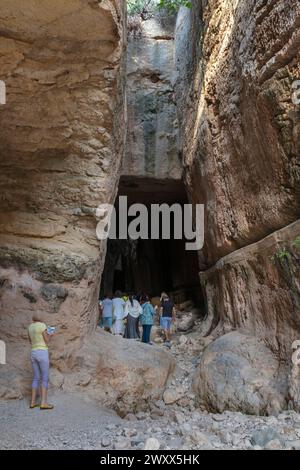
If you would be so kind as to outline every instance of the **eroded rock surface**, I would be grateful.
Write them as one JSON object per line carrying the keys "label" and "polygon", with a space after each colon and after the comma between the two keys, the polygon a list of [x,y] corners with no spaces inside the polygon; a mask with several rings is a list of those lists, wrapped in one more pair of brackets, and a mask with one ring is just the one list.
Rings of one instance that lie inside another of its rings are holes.
{"label": "eroded rock surface", "polygon": [[58,327],[53,346],[55,353],[52,357],[53,363],[60,364],[76,351],[85,335],[95,329],[100,275],[104,262],[105,244],[97,242],[95,210],[101,202],[112,201],[115,196],[126,128],[124,91],[125,79],[123,51],[126,39],[124,1],[71,0],[35,1],[3,0],[1,4],[0,62],[0,79],[5,81],[7,90],[7,104],[0,107],[1,144],[0,149],[0,184],[1,188],[0,219],[0,310],[1,339],[7,342],[7,361],[22,369],[29,367],[26,329],[34,311],[42,312],[46,315],[47,323]]}
{"label": "eroded rock surface", "polygon": [[131,38],[128,43],[127,56],[127,89],[128,111],[128,129],[126,151],[122,171],[123,175],[129,175],[173,179],[180,179],[182,174],[182,166],[179,158],[178,147],[178,126],[174,93],[174,20],[160,20],[159,16],[155,16],[151,19],[142,22],[142,38]]}
{"label": "eroded rock surface", "polygon": [[219,334],[229,331],[232,327],[236,329],[244,329],[259,338],[264,338],[275,354],[282,359],[287,361],[291,366],[292,350],[292,342],[300,336],[300,292],[299,288],[300,272],[300,250],[295,246],[294,241],[300,232],[300,222],[295,223],[270,235],[259,242],[234,252],[222,258],[210,269],[199,274],[200,278],[207,292],[210,330],[216,328]]}
{"label": "eroded rock surface", "polygon": [[249,0],[228,2],[216,0],[204,1],[193,1],[193,8],[180,14],[177,30],[177,79],[176,94],[179,112],[184,166],[187,186],[194,202],[202,202],[206,205],[207,230],[204,254],[206,265],[210,265],[226,254],[236,249],[259,240],[269,233],[289,224],[299,218],[299,134],[300,130],[299,107],[292,102],[292,83],[299,78],[299,36],[300,6],[298,0],[270,2]]}
{"label": "eroded rock surface", "polygon": [[293,243],[300,233],[299,222],[300,193],[299,152],[300,108],[292,100],[293,84],[300,76],[300,55],[299,40],[300,5],[296,0],[271,2],[248,0],[229,2],[212,1],[194,1],[192,10],[182,9],[178,18],[176,36],[176,62],[177,72],[176,95],[186,186],[194,203],[205,203],[205,245],[199,256],[201,272],[200,276],[207,301],[209,332],[217,328],[219,334],[238,328],[244,328],[252,335],[265,338],[275,353],[291,364],[291,344],[300,334],[300,300],[299,248]]}

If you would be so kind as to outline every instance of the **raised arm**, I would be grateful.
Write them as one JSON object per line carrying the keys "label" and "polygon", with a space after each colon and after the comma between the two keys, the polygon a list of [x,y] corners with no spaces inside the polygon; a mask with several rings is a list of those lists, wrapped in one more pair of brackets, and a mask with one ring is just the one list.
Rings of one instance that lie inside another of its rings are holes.
{"label": "raised arm", "polygon": [[49,342],[51,338],[51,336],[52,336],[54,335],[49,335],[47,331],[48,330],[46,330],[42,332],[43,337],[46,344],[49,344]]}

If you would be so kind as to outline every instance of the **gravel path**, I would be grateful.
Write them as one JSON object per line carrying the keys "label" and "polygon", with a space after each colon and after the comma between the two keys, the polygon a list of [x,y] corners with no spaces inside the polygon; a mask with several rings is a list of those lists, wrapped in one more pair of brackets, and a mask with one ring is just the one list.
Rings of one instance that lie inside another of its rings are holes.
{"label": "gravel path", "polygon": [[25,400],[0,403],[0,417],[1,449],[141,449],[147,448],[174,449],[269,449],[285,448],[300,450],[300,416],[293,412],[286,412],[277,417],[266,417],[246,416],[239,413],[228,412],[218,415],[197,411],[191,412],[181,406],[167,406],[163,416],[152,419],[148,413],[140,413],[135,417],[129,416],[133,421],[119,418],[114,412],[101,408],[93,402],[86,402],[80,397],[73,394],[59,394],[52,396],[56,408],[49,412],[43,412],[38,409],[30,410]]}
{"label": "gravel path", "polygon": [[74,394],[59,393],[50,395],[50,402],[56,405],[52,411],[42,411],[38,408],[30,409],[26,400],[16,400],[0,402],[0,421],[1,449],[90,449],[99,448],[103,431],[107,425],[120,424],[121,420],[115,413],[105,409],[101,409],[98,404],[89,401],[84,401],[81,396]]}

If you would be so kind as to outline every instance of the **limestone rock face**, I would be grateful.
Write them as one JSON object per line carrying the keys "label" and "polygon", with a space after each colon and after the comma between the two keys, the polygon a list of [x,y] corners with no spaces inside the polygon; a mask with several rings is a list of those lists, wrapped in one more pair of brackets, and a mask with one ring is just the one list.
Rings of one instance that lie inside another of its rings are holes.
{"label": "limestone rock face", "polygon": [[64,389],[75,389],[84,387],[84,393],[106,405],[112,407],[124,416],[131,411],[135,412],[146,406],[150,399],[160,400],[168,379],[175,366],[173,357],[160,348],[132,340],[128,340],[118,337],[97,329],[95,333],[86,340],[82,348],[74,357],[72,365],[72,374],[65,373]]}
{"label": "limestone rock face", "polygon": [[127,57],[127,89],[128,111],[128,127],[126,151],[122,172],[125,175],[145,176],[158,178],[181,179],[182,169],[178,154],[178,128],[174,95],[174,21],[168,21],[163,24],[158,17],[143,22],[143,36],[137,39],[132,37],[128,42]]}
{"label": "limestone rock face", "polygon": [[183,314],[179,316],[177,313],[177,317],[178,319],[176,323],[177,330],[181,332],[185,332],[191,329],[194,325],[194,318],[192,312],[188,312],[190,313]]}
{"label": "limestone rock face", "polygon": [[97,242],[95,210],[100,203],[112,201],[115,195],[125,135],[124,72],[123,50],[126,38],[124,2],[117,0],[108,1],[88,0],[40,0],[2,0],[1,5],[0,62],[0,79],[6,82],[7,104],[0,107],[0,178],[1,192],[0,215],[0,320],[1,338],[7,342],[7,360],[24,370],[29,363],[23,348],[29,349],[26,330],[34,311],[43,312],[47,323],[57,327],[57,334],[53,342],[53,361],[59,364],[64,361],[78,348],[83,337],[96,326],[98,292],[105,253],[105,244]]}
{"label": "limestone rock face", "polygon": [[206,208],[206,240],[204,252],[206,266],[212,264],[226,254],[255,241],[299,218],[299,156],[300,108],[292,102],[293,82],[299,79],[300,73],[299,23],[300,19],[300,5],[298,0],[269,2],[252,0],[237,0],[230,2],[215,0],[206,1],[194,0],[192,11],[185,9],[179,16],[176,35],[177,51],[176,57],[177,75],[176,95],[179,113],[181,141],[186,182],[194,202],[204,203]]}
{"label": "limestone rock face", "polygon": [[300,78],[300,4],[297,0],[271,2],[247,0],[229,2],[213,0],[208,1],[194,0],[192,10],[181,9],[176,27],[176,96],[186,185],[193,203],[205,203],[205,243],[200,255],[200,276],[207,302],[207,310],[210,327],[208,333],[215,329],[221,334],[233,328],[243,328],[250,333],[266,339],[276,354],[290,363],[292,341],[300,335],[300,297],[299,248],[294,243],[300,232],[299,220],[300,194],[299,152],[300,108],[292,101],[293,83]]}
{"label": "limestone rock face", "polygon": [[289,381],[289,407],[295,409],[299,414],[300,410],[300,360],[299,362],[300,354],[300,341],[296,340],[293,344],[293,351],[292,362],[293,364],[290,373],[288,383]]}
{"label": "limestone rock face", "polygon": [[300,293],[299,289],[300,269],[300,252],[294,244],[296,237],[300,232],[300,222],[296,222],[278,231],[260,241],[226,256],[218,261],[212,268],[200,273],[200,278],[207,294],[210,330],[214,328],[221,334],[233,328],[246,330],[258,337],[265,338],[268,344],[277,356],[291,364],[293,341],[299,338],[300,330]]}
{"label": "limestone rock face", "polygon": [[195,390],[198,395],[199,402],[210,410],[216,412],[222,412],[226,410],[235,411],[240,411],[247,414],[269,414],[278,412],[286,406],[285,398],[287,391],[287,383],[280,378],[279,364],[270,350],[258,339],[235,332],[231,332],[214,341],[206,348],[195,376],[194,385]]}

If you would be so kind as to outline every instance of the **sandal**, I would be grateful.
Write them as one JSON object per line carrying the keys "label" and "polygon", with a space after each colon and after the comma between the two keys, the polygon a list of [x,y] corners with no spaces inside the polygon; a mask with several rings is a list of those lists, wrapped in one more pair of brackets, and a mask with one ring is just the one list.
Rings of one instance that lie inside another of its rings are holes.
{"label": "sandal", "polygon": [[51,410],[55,407],[54,406],[50,404],[46,404],[44,405],[40,405],[40,410]]}
{"label": "sandal", "polygon": [[41,405],[37,404],[32,405],[32,404],[28,407],[31,409],[33,409],[40,406]]}

